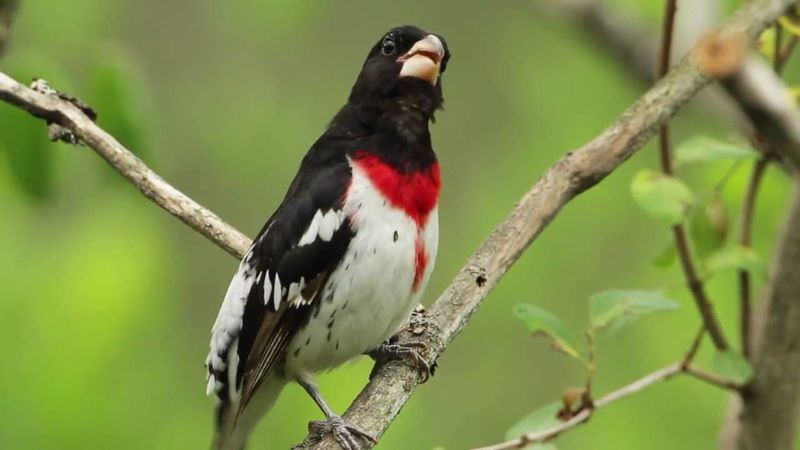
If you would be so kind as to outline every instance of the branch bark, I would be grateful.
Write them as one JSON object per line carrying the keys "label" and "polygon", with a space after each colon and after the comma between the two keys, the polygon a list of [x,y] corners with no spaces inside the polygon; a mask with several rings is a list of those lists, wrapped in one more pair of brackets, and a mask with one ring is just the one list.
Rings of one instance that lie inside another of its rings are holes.
{"label": "branch bark", "polygon": [[[615,122],[592,141],[564,157],[548,170],[470,258],[465,266],[431,308],[427,317],[427,329],[422,337],[406,333],[401,338],[402,342],[421,341],[428,345],[427,358],[434,361],[469,321],[483,300],[521,254],[570,200],[603,179],[639,149],[681,107],[710,81],[685,58],[668,75],[649,90]],[[33,91],[0,73],[0,99],[23,109],[35,116],[67,128],[98,153],[149,198],[233,255],[241,258],[250,243],[249,239],[166,182],[69,102]],[[343,417],[350,423],[378,437],[384,433],[419,383],[418,372],[401,361],[390,361],[376,368],[370,381]],[[794,2],[789,0],[756,0],[742,7],[725,26],[726,30],[743,32],[752,39]],[[337,449],[335,442],[328,438],[314,444],[308,439],[300,448]]]}
{"label": "branch bark", "polygon": [[757,131],[759,141],[763,143],[768,153],[777,156],[796,174],[800,173],[800,111],[789,94],[787,87],[770,66],[760,59],[751,56],[736,73],[721,82],[726,91],[736,100]]}
{"label": "branch bark", "polygon": [[754,362],[755,378],[743,397],[741,410],[736,416],[738,420],[729,423],[729,429],[724,432],[720,448],[742,450],[776,450],[793,448],[800,416],[800,319],[800,247],[800,182],[796,182],[794,197],[783,237],[778,246],[778,253],[766,305],[766,316],[763,324]]}
{"label": "branch bark", "polygon": [[142,161],[110,135],[103,130],[76,106],[69,102],[52,95],[48,95],[32,90],[0,72],[0,99],[25,110],[49,123],[56,123],[73,132],[80,140],[93,149],[121,174],[131,182],[147,197],[192,228],[237,258],[242,259],[252,241],[243,234],[225,222],[216,215],[178,190],[145,165]]}

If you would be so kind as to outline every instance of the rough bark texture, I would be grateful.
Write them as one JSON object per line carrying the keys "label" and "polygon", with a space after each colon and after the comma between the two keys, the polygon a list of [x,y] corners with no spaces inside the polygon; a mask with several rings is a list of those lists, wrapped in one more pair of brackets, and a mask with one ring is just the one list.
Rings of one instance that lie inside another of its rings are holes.
{"label": "rough bark texture", "polygon": [[784,450],[793,448],[800,416],[800,347],[800,182],[795,187],[795,194],[783,237],[778,246],[778,253],[766,305],[766,310],[754,364],[756,370],[753,382],[743,399],[737,422],[729,431],[729,435],[724,438],[720,448],[742,450]]}
{"label": "rough bark texture", "polygon": [[723,87],[738,103],[757,131],[759,139],[770,153],[781,158],[794,173],[800,173],[800,113],[785,84],[766,63],[752,56],[737,73],[722,82]]}
{"label": "rough bark texture", "polygon": [[135,185],[144,195],[237,258],[243,257],[251,242],[249,238],[226,223],[216,215],[175,188],[150,169],[137,157],[85,115],[80,109],[71,103],[55,96],[39,93],[17,82],[4,74],[0,73],[0,99],[24,109],[35,116],[44,119],[49,123],[56,123],[70,130],[82,141],[98,153],[121,174]]}

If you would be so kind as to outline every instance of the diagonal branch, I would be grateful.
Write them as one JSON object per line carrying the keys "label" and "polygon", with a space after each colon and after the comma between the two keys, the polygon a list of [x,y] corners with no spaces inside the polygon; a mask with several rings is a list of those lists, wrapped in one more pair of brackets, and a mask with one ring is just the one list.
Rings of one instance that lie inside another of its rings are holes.
{"label": "diagonal branch", "polygon": [[[470,258],[451,284],[429,310],[427,332],[422,336],[403,335],[405,341],[421,340],[428,345],[428,357],[435,360],[469,321],[483,300],[521,254],[570,200],[599,182],[642,147],[644,143],[709,81],[685,59],[675,69],[646,93],[615,122],[592,141],[556,162],[521,200],[504,222],[500,224]],[[233,255],[241,257],[251,241],[215,215],[167,183],[113,138],[91,121],[71,103],[33,91],[0,73],[0,99],[24,109],[35,116],[65,127],[96,151],[149,198]],[[419,383],[418,374],[413,368],[399,361],[391,361],[377,368],[371,380],[344,415],[347,422],[379,437],[384,433]],[[787,0],[756,0],[741,8],[726,26],[727,30],[743,32],[752,39],[794,1]],[[336,449],[336,444],[330,438],[313,446],[317,449]],[[312,444],[307,442],[302,448],[310,448]]]}
{"label": "diagonal branch", "polygon": [[49,123],[56,123],[72,131],[76,136],[99,154],[123,176],[133,183],[144,195],[225,250],[237,258],[242,258],[251,242],[246,236],[226,223],[216,215],[178,190],[145,165],[142,161],[94,122],[82,111],[71,103],[52,95],[48,95],[32,90],[0,72],[0,99],[23,109],[35,116],[44,119]]}

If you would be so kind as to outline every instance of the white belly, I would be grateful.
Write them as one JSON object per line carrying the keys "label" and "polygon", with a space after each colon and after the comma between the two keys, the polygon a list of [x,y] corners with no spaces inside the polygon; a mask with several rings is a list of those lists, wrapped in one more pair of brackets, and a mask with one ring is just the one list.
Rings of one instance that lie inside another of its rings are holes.
{"label": "white belly", "polygon": [[[337,366],[376,347],[400,330],[419,301],[433,269],[438,243],[438,213],[435,207],[421,228],[403,211],[392,206],[358,168],[354,166],[352,183],[345,202],[344,211],[350,219],[356,234],[350,243],[342,264],[332,273],[320,299],[320,305],[305,328],[299,331],[287,346],[286,367],[289,372],[316,372]],[[415,290],[415,274],[420,243],[425,254],[427,262]]]}

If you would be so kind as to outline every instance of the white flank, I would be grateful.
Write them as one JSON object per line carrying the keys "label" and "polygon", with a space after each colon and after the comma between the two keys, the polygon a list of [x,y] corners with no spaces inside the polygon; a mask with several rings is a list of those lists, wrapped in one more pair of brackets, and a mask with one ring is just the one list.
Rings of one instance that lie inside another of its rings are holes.
{"label": "white flank", "polygon": [[[346,196],[343,211],[335,216],[339,225],[347,216],[355,233],[342,260],[327,282],[333,286],[332,294],[323,291],[319,312],[312,316],[307,326],[298,332],[288,345],[287,356],[287,370],[295,372],[315,372],[333,367],[376,347],[399,330],[408,318],[412,309],[417,305],[434,265],[438,236],[438,221],[436,209],[432,211],[425,225],[420,228],[404,211],[394,208],[374,186],[367,175],[357,166],[353,166],[351,184]],[[415,292],[412,288],[415,272],[416,243],[419,236],[423,239],[428,257],[428,263],[419,287]],[[293,300],[299,305],[303,298],[299,297]],[[325,227],[321,225],[319,229],[320,238]]]}

